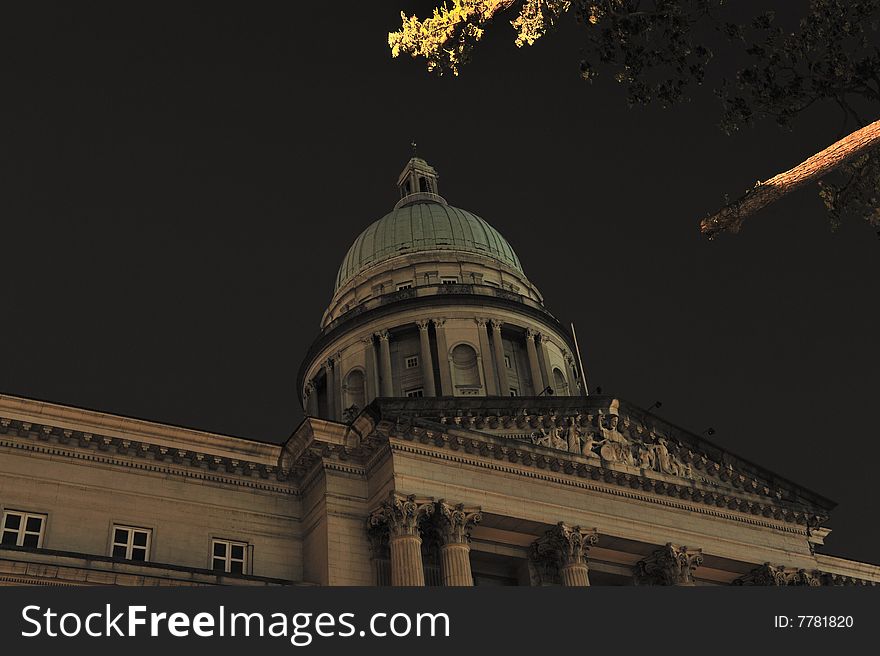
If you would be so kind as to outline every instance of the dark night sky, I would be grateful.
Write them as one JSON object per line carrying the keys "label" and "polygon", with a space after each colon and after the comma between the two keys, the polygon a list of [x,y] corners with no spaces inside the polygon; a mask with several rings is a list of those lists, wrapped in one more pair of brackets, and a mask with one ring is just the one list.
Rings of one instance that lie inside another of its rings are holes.
{"label": "dark night sky", "polygon": [[787,132],[765,124],[728,138],[717,129],[718,107],[708,88],[683,107],[626,110],[622,90],[609,81],[588,85],[579,79],[578,27],[572,23],[530,49],[515,50],[510,28],[499,22],[460,79],[430,77],[420,61],[390,59],[385,35],[399,24],[399,8],[424,11],[429,2],[386,1],[337,3],[27,3],[29,15],[0,11],[0,262],[0,392],[271,441],[283,441],[301,419],[294,378],[330,296],[337,266],[359,231],[391,209],[412,138],[441,175],[441,192],[451,203],[482,215],[508,238],[559,320],[576,322],[590,384],[644,406],[662,400],[660,415],[697,433],[712,425],[716,443],[839,502],[826,552],[877,563],[880,526],[873,480],[880,457],[876,432],[880,243],[867,223],[854,221],[832,234],[814,188],[800,191],[752,220],[741,235],[709,243],[698,234],[697,221],[732,195],[806,157],[838,137],[839,115],[819,109]]}

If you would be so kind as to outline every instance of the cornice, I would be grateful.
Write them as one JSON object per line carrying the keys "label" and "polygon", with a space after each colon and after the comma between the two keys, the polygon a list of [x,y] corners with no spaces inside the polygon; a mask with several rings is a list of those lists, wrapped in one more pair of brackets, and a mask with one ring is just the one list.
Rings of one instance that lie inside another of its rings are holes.
{"label": "cornice", "polygon": [[197,450],[207,450],[234,458],[266,462],[276,461],[281,445],[268,442],[233,436],[100,411],[34,399],[0,394],[0,416],[38,425],[49,425],[58,429],[114,435],[125,435],[128,439],[162,444],[169,447]]}
{"label": "cornice", "polygon": [[767,501],[762,502],[738,496],[728,490],[711,491],[702,489],[683,479],[674,482],[668,477],[650,477],[630,471],[624,471],[592,462],[583,457],[568,453],[504,440],[486,435],[462,437],[434,430],[411,426],[402,430],[393,424],[380,425],[379,430],[387,429],[391,449],[574,487],[683,510],[804,536],[808,535],[808,523],[815,523],[820,519],[803,511],[782,508]]}
{"label": "cornice", "polygon": [[36,424],[0,416],[0,447],[54,456],[59,456],[82,462],[100,463],[122,468],[159,473],[289,495],[298,495],[298,489],[289,483],[284,472],[276,466],[198,451],[191,451],[159,444],[60,428],[45,424]]}
{"label": "cornice", "polygon": [[[627,402],[613,397],[592,395],[584,397],[522,397],[378,399],[372,403],[374,414],[386,422],[404,426],[419,426],[445,433],[460,432],[468,437],[484,436],[512,447],[546,442],[550,452],[559,455],[575,448],[566,439],[596,444],[609,442],[633,447],[632,453],[650,451],[657,457],[661,448],[667,465],[662,466],[654,456],[648,466],[637,461],[625,463],[632,469],[656,469],[658,474],[677,475],[677,468],[686,472],[685,482],[701,481],[712,487],[735,488],[736,495],[788,510],[826,518],[835,503],[776,474],[729,452],[700,436],[689,432]],[[601,450],[603,465],[606,459],[605,449],[594,448],[591,460],[598,461]]]}
{"label": "cornice", "polygon": [[386,454],[385,445],[392,451],[401,451],[579,488],[805,536],[826,518],[795,504],[779,500],[770,488],[759,490],[756,485],[744,485],[737,489],[725,471],[719,471],[720,480],[730,483],[723,487],[705,478],[683,478],[607,462],[557,449],[546,448],[514,439],[417,420],[395,423],[382,419],[373,431],[353,445],[331,444],[314,437],[311,442],[289,466],[289,476],[298,481],[303,492],[312,485],[320,471],[331,469],[359,476],[367,476]]}

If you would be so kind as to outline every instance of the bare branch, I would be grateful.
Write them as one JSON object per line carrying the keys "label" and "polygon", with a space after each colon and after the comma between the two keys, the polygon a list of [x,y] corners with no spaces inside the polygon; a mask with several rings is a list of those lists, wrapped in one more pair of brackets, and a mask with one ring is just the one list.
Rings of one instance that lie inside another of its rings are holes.
{"label": "bare branch", "polygon": [[880,144],[880,119],[852,133],[794,167],[763,182],[758,182],[755,187],[739,199],[729,204],[713,215],[703,220],[700,225],[701,232],[711,240],[722,232],[738,233],[744,219],[803,185],[826,175],[844,163],[867,152]]}

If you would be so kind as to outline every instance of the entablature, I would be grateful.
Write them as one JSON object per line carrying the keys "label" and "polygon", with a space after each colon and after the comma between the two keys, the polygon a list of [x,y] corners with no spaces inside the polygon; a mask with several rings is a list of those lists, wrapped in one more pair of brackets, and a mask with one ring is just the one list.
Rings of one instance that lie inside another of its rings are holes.
{"label": "entablature", "polygon": [[139,469],[225,484],[248,487],[281,494],[295,495],[299,491],[288,482],[287,474],[274,463],[261,462],[214,454],[208,451],[193,450],[118,436],[69,429],[48,424],[39,424],[0,416],[0,447],[23,450],[55,457],[64,457],[81,462],[100,462],[128,469]]}

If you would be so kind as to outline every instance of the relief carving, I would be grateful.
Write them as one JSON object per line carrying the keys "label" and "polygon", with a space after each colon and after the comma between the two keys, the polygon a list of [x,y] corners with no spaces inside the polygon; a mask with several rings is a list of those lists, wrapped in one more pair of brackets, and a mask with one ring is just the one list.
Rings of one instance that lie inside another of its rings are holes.
{"label": "relief carving", "polygon": [[546,428],[538,422],[537,429],[530,434],[532,443],[539,446],[567,451],[589,457],[599,457],[607,463],[620,463],[666,474],[688,478],[692,477],[691,467],[674,452],[666,438],[651,433],[646,441],[642,440],[638,430],[631,426],[627,430],[629,437],[621,430],[621,419],[616,415],[597,415],[582,428],[578,417],[570,417],[561,421],[562,425]]}

